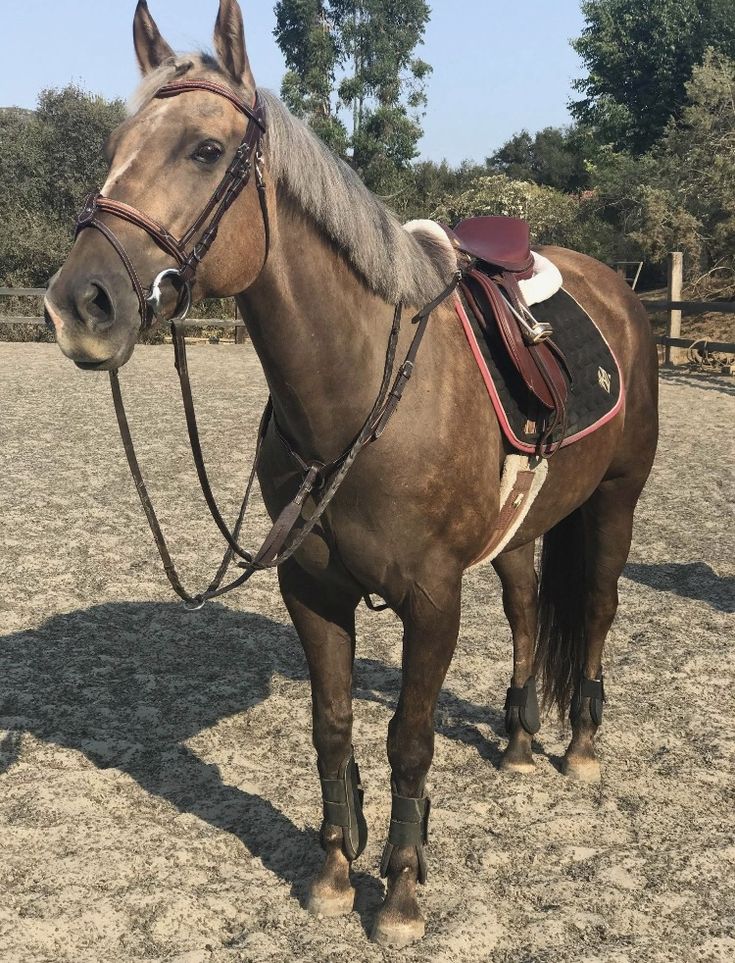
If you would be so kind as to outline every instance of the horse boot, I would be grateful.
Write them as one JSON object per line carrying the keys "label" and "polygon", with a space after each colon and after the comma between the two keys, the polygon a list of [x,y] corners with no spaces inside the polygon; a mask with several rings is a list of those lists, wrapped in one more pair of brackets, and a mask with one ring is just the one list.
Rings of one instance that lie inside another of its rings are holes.
{"label": "horse boot", "polygon": [[320,837],[322,847],[326,853],[326,859],[320,872],[311,885],[308,901],[308,910],[314,914],[329,917],[341,916],[353,912],[355,892],[350,880],[350,867],[352,862],[360,856],[366,847],[368,835],[367,824],[363,814],[363,803],[364,793],[357,764],[353,752],[340,768],[336,779],[328,778],[320,774],[324,814]]}
{"label": "horse boot", "polygon": [[399,949],[410,944],[423,937],[425,930],[425,921],[419,910],[416,898],[416,883],[425,884],[427,877],[425,847],[428,841],[428,829],[430,810],[430,799],[424,794],[418,797],[404,797],[398,794],[394,783],[392,789],[392,807],[389,833],[381,861],[380,872],[381,878],[388,879],[387,894],[383,905],[377,916],[372,936],[373,941],[388,947]]}
{"label": "horse boot", "polygon": [[540,730],[540,715],[536,689],[536,678],[532,675],[522,687],[512,686],[508,688],[505,704],[505,728],[510,740],[502,758],[501,767],[504,771],[526,773],[536,771],[531,752],[532,737]]}
{"label": "horse boot", "polygon": [[570,704],[570,719],[573,731],[571,743],[564,757],[563,770],[566,775],[579,781],[596,782],[600,780],[600,767],[594,750],[594,737],[603,719],[603,709],[605,701],[604,677],[601,669],[595,679],[589,679],[582,675],[578,681]]}

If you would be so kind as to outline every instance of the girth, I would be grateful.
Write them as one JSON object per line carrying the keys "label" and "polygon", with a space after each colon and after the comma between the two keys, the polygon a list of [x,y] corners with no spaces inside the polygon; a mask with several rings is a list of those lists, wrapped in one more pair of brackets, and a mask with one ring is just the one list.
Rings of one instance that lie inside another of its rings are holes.
{"label": "girth", "polygon": [[[178,295],[175,320],[184,320],[191,305],[192,288],[199,265],[215,241],[223,217],[248,184],[254,170],[264,223],[266,244],[265,261],[268,257],[270,242],[270,228],[265,187],[262,171],[262,139],[266,132],[265,104],[256,92],[254,106],[250,108],[228,88],[216,83],[202,80],[172,83],[161,88],[154,96],[160,100],[188,92],[202,90],[224,97],[249,119],[245,134],[219,185],[201,212],[180,239],[147,215],[128,204],[93,193],[88,196],[76,224],[76,235],[88,228],[95,228],[107,239],[122,261],[138,299],[142,327],[147,327],[160,307],[163,281],[171,282]],[[108,215],[138,227],[151,237],[158,247],[173,259],[176,266],[161,272],[146,290],[123,244],[109,225],[100,216]]]}

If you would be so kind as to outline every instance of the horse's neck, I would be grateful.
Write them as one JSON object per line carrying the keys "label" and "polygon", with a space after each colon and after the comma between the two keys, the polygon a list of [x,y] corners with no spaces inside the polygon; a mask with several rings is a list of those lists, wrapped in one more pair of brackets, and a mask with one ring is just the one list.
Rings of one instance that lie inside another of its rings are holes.
{"label": "horse's neck", "polygon": [[337,254],[313,226],[298,215],[280,213],[269,261],[260,278],[239,300],[243,316],[267,378],[279,423],[307,457],[333,458],[348,444],[371,409],[379,388],[394,309],[370,293],[341,256]]}

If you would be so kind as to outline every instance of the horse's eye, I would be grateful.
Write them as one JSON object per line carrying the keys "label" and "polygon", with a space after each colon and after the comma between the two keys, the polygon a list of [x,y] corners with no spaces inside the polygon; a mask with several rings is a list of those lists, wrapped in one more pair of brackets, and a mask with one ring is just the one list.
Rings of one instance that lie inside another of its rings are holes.
{"label": "horse's eye", "polygon": [[194,160],[202,164],[211,165],[217,162],[222,155],[223,151],[222,145],[215,141],[210,140],[203,143],[198,147],[192,156]]}

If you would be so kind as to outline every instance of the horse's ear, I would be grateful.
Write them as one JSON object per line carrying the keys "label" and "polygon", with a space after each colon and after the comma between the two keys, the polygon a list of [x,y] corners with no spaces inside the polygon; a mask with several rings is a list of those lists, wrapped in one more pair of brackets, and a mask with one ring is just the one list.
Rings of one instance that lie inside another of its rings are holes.
{"label": "horse's ear", "polygon": [[214,42],[216,51],[221,64],[234,81],[254,89],[255,83],[252,73],[246,48],[243,21],[241,10],[237,0],[220,0],[219,11],[215,27]]}
{"label": "horse's ear", "polygon": [[138,0],[134,21],[134,41],[136,54],[142,73],[146,75],[174,56],[174,52],[162,36],[148,9],[147,0]]}

